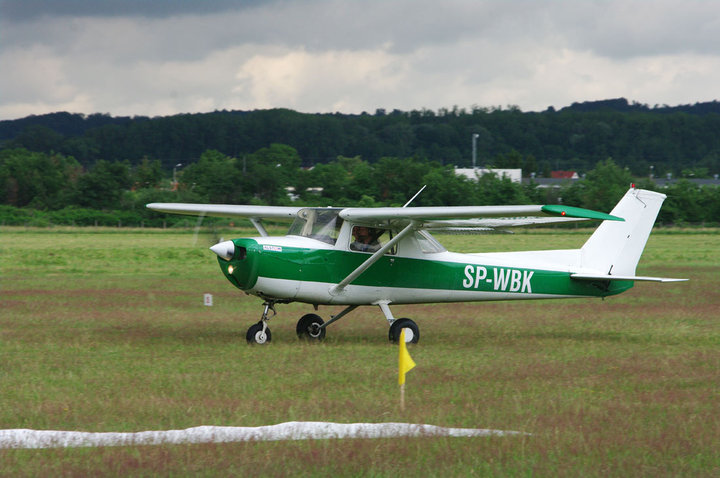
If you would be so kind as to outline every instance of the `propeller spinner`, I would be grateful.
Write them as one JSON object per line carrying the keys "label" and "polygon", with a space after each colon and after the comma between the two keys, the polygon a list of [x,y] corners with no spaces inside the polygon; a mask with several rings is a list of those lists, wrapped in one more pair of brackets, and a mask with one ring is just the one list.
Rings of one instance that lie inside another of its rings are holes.
{"label": "propeller spinner", "polygon": [[229,240],[226,241],[220,242],[211,247],[210,246],[210,250],[223,259],[228,261],[231,260],[235,252],[235,246],[233,242]]}

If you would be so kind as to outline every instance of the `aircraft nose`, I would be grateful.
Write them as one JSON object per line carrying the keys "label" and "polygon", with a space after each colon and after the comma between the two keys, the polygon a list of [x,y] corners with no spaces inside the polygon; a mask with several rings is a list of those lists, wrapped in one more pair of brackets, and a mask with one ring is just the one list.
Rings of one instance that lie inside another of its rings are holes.
{"label": "aircraft nose", "polygon": [[235,244],[229,240],[227,241],[220,242],[209,248],[210,250],[223,259],[227,261],[231,260],[235,252]]}

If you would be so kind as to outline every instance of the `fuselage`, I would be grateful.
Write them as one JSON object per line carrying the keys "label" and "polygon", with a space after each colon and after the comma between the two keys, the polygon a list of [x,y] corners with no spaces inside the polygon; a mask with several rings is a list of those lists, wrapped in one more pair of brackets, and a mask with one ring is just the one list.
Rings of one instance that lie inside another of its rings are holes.
{"label": "fuselage", "polygon": [[633,281],[578,281],[570,277],[571,268],[577,260],[578,250],[465,254],[446,251],[441,247],[423,247],[421,238],[412,235],[399,242],[393,253],[384,255],[341,291],[333,291],[333,287],[369,258],[369,253],[352,251],[347,246],[348,240],[341,234],[333,244],[302,236],[260,237],[232,240],[236,252],[230,260],[218,258],[221,269],[230,282],[246,293],[268,298],[317,304],[372,304],[383,301],[397,304],[580,297],[602,297],[620,293],[632,287]]}

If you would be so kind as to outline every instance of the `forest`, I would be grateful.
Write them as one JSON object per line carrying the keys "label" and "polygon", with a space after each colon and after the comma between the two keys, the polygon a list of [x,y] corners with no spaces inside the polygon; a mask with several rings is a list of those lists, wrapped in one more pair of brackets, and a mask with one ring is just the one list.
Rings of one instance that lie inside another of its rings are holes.
{"label": "forest", "polygon": [[[720,171],[720,102],[670,107],[644,105],[621,99],[576,103],[564,109],[525,113],[514,107],[401,111],[378,110],[373,114],[308,114],[282,109],[251,111],[222,111],[151,118],[56,113],[0,122],[0,224],[149,225],[166,225],[188,220],[157,215],[144,209],[147,202],[203,202],[245,204],[360,205],[401,205],[423,185],[428,186],[415,205],[440,205],[558,203],[609,211],[631,181],[649,189],[660,189],[669,196],[659,220],[663,224],[717,224],[720,220],[720,187],[698,185],[690,180],[716,177]],[[489,174],[474,182],[456,175],[453,168],[471,166],[473,141],[476,146],[478,167],[522,168],[525,180],[521,185]],[[583,179],[551,188],[540,187],[533,178],[548,178],[553,170],[576,170]],[[674,180],[661,188],[651,180],[671,174]]]}
{"label": "forest", "polygon": [[276,143],[239,158],[232,157],[215,150],[204,151],[197,161],[169,172],[164,170],[160,161],[144,158],[140,162],[99,160],[87,168],[72,157],[57,153],[43,153],[17,147],[0,151],[0,225],[48,226],[53,225],[160,227],[194,225],[194,219],[155,213],[146,209],[145,204],[152,202],[190,202],[244,204],[335,206],[401,206],[424,185],[428,186],[412,204],[419,206],[562,203],[608,212],[632,182],[637,182],[639,187],[660,190],[669,196],[658,219],[660,224],[717,226],[720,216],[720,186],[701,186],[682,178],[661,189],[648,178],[634,178],[630,170],[609,159],[599,162],[579,180],[562,184],[560,188],[541,188],[533,179],[521,184],[489,173],[474,181],[458,175],[452,166],[421,158],[382,158],[372,163],[359,157],[339,157],[332,161],[305,168],[298,150],[290,146]]}
{"label": "forest", "polygon": [[136,166],[145,158],[159,161],[166,172],[179,163],[186,165],[197,162],[205,151],[214,150],[231,157],[242,158],[274,143],[289,145],[296,150],[304,167],[333,162],[339,157],[359,157],[372,164],[385,157],[420,158],[446,165],[469,167],[472,160],[472,136],[476,135],[478,164],[499,167],[522,167],[526,175],[548,176],[551,170],[572,170],[585,173],[609,158],[636,176],[645,176],[652,169],[657,177],[671,173],[675,177],[712,177],[720,171],[720,101],[673,107],[641,105],[621,98],[573,104],[557,111],[551,108],[542,112],[523,112],[516,107],[507,107],[400,111],[379,109],[371,114],[312,114],[283,109],[182,114],[164,117],[114,117],[104,114],[85,115],[62,112],[0,122],[0,149],[24,148],[34,152],[57,153],[73,158],[86,168],[101,160],[113,162],[127,161]]}

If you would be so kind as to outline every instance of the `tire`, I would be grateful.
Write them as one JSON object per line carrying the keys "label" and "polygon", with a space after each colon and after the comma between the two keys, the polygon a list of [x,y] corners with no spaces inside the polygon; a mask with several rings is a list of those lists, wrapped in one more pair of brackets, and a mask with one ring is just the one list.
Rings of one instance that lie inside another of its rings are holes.
{"label": "tire", "polygon": [[269,328],[266,327],[264,337],[262,333],[263,327],[263,323],[260,321],[249,328],[246,335],[246,339],[249,344],[254,344],[263,345],[269,343],[271,340],[271,333]]}
{"label": "tire", "polygon": [[[418,325],[412,320],[408,318],[401,318],[394,321],[390,327],[389,332],[389,340],[393,343],[399,343],[401,333],[402,329],[406,329],[406,343],[410,343],[414,344],[418,343],[420,337]],[[408,341],[408,336],[411,332],[412,335]]]}
{"label": "tire", "polygon": [[296,331],[299,339],[311,341],[321,341],[324,339],[326,332],[326,328],[319,328],[324,322],[321,317],[315,314],[306,314],[300,318],[297,324]]}

